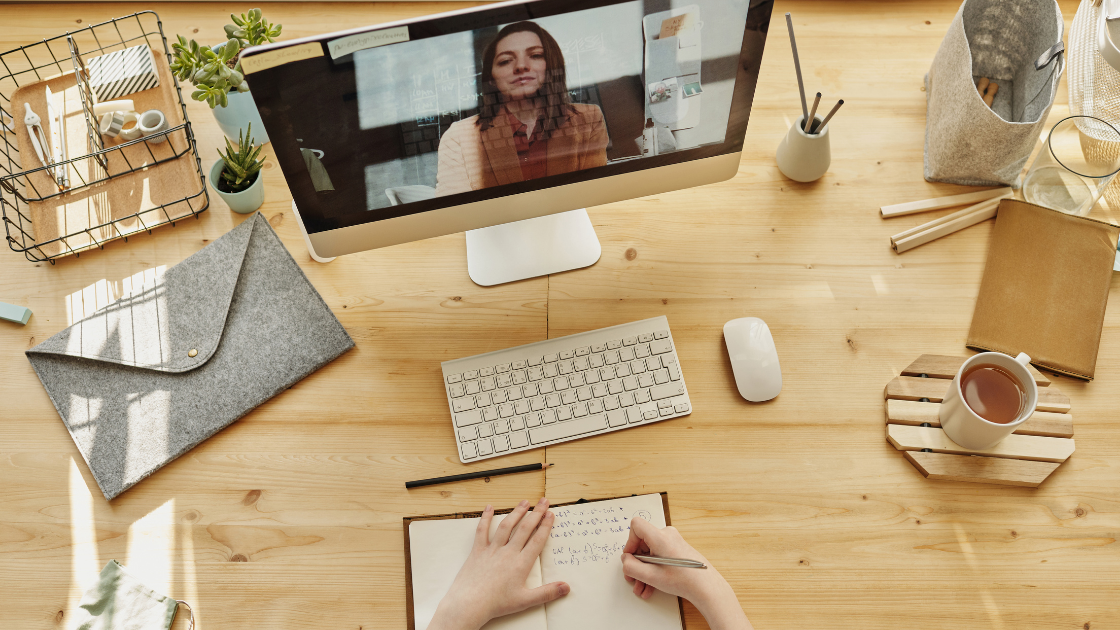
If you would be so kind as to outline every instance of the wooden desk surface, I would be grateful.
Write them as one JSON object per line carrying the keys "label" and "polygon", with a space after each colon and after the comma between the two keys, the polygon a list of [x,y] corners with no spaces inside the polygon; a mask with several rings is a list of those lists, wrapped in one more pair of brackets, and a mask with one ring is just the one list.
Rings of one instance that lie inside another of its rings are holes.
{"label": "wooden desk surface", "polygon": [[[460,234],[344,257],[324,266],[310,261],[291,216],[287,187],[270,159],[264,213],[357,343],[358,347],[111,502],[105,502],[22,352],[113,297],[130,275],[178,262],[242,221],[215,197],[204,217],[51,265],[34,265],[6,248],[0,252],[0,299],[34,309],[26,328],[0,322],[0,628],[63,628],[103,564],[115,557],[159,590],[192,603],[201,628],[402,628],[405,618],[401,517],[500,505],[545,494],[556,501],[668,490],[675,524],[730,579],[756,628],[1103,628],[1120,626],[1120,421],[1115,408],[1120,385],[1120,279],[1115,278],[1094,383],[1055,380],[1073,398],[1077,453],[1037,490],[924,480],[884,439],[882,390],[886,382],[920,353],[962,354],[991,230],[991,221],[899,256],[888,248],[888,236],[935,215],[880,220],[878,205],[962,192],[962,188],[922,180],[925,107],[922,79],[959,3],[781,1],[775,9],[740,172],[721,184],[594,208],[589,211],[604,249],[601,261],[589,269],[493,288],[476,287],[466,276],[464,236]],[[669,316],[696,411],[686,418],[509,457],[501,465],[551,460],[552,471],[405,491],[403,481],[460,471],[439,376],[441,361],[662,314]],[[794,13],[807,89],[848,100],[832,125],[831,172],[814,184],[792,183],[778,173],[772,154],[800,106],[782,12]],[[723,322],[750,314],[767,320],[777,340],[785,379],[784,392],[770,404],[750,405],[737,396],[721,336]],[[263,5],[289,38],[454,8],[463,4],[299,4]],[[0,50],[133,11],[140,4],[0,5]],[[213,4],[143,4],[159,12],[167,33],[218,41],[227,13]],[[204,104],[189,104],[206,168],[221,136]],[[1051,118],[1067,112],[1064,80]],[[1078,3],[1061,0],[1068,29]],[[687,607],[689,628],[705,627],[694,608]]]}

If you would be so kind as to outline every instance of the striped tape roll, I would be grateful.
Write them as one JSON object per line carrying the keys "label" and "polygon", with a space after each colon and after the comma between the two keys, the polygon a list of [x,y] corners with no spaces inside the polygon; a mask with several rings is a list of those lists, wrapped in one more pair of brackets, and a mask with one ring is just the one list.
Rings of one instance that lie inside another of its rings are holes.
{"label": "striped tape roll", "polygon": [[146,45],[140,45],[100,56],[89,61],[88,65],[90,86],[98,103],[113,100],[124,96],[159,86],[158,74],[155,68],[150,48]]}
{"label": "striped tape roll", "polygon": [[124,112],[117,111],[105,114],[100,120],[100,130],[101,134],[108,138],[116,138],[121,132],[124,122]]}

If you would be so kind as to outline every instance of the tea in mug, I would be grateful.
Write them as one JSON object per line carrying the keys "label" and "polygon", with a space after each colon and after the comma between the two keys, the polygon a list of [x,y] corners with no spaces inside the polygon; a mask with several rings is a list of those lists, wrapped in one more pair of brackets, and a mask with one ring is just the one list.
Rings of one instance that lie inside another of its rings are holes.
{"label": "tea in mug", "polygon": [[970,409],[982,418],[994,423],[1005,424],[1013,422],[1019,418],[1027,401],[1027,394],[1025,388],[1017,377],[1002,367],[990,364],[979,364],[969,368],[961,377],[960,385],[964,400]]}

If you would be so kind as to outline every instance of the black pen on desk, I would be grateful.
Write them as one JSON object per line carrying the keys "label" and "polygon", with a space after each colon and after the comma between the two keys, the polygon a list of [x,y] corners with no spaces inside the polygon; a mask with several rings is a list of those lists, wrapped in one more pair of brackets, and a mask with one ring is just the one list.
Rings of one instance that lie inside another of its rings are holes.
{"label": "black pen on desk", "polygon": [[694,560],[664,557],[633,554],[635,558],[645,563],[679,567],[686,568],[693,568],[706,569],[707,567],[704,563]]}
{"label": "black pen on desk", "polygon": [[459,474],[455,475],[405,482],[406,489],[414,488],[457,481],[467,480],[524,472],[543,470],[554,465],[550,464],[537,463],[533,464]]}

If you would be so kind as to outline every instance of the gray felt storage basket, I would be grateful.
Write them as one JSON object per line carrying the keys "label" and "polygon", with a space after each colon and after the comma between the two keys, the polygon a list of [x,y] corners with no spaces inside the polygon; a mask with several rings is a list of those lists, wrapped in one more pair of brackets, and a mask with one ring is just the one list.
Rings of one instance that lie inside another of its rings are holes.
{"label": "gray felt storage basket", "polygon": [[[924,159],[926,180],[971,185],[1008,185],[1018,187],[1020,173],[1043,129],[1065,64],[1062,50],[1063,19],[1055,0],[965,0],[956,14],[926,76],[927,118]],[[986,106],[975,85],[983,76],[1000,85],[991,108]]]}

